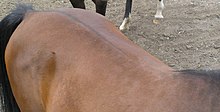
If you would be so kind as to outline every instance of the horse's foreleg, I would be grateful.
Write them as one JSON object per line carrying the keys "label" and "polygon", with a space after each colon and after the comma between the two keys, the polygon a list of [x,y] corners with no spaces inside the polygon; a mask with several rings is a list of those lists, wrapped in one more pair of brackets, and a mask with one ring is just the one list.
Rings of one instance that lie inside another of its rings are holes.
{"label": "horse's foreleg", "polygon": [[129,29],[129,25],[131,16],[130,13],[131,15],[132,1],[133,0],[126,0],[126,5],[124,18],[122,23],[119,28],[121,30]]}
{"label": "horse's foreleg", "polygon": [[159,2],[157,4],[157,11],[155,15],[155,18],[164,18],[162,14],[163,8],[164,10],[164,5],[163,0],[159,0]]}
{"label": "horse's foreleg", "polygon": [[78,8],[85,9],[85,5],[84,0],[70,0],[70,1],[74,8]]}
{"label": "horse's foreleg", "polygon": [[94,4],[95,2],[96,8],[96,12],[104,16],[105,16],[107,3],[107,0],[93,0]]}

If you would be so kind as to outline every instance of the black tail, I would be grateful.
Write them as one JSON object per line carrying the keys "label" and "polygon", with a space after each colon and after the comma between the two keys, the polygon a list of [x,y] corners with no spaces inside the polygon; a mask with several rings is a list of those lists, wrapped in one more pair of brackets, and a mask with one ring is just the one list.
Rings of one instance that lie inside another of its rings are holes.
{"label": "black tail", "polygon": [[12,34],[17,27],[22,21],[27,11],[33,10],[31,5],[18,5],[16,9],[14,10],[8,15],[0,22],[0,89],[2,94],[0,94],[1,96],[1,106],[3,110],[0,110],[2,112],[2,111],[7,112],[20,112],[20,110],[14,98],[10,85],[6,69],[4,57],[5,53],[5,49],[8,42]]}

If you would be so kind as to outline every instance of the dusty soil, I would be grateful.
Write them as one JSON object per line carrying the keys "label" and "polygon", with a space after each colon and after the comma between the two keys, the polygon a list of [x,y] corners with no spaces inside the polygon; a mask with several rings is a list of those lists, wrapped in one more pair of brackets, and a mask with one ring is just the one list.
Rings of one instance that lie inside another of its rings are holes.
{"label": "dusty soil", "polygon": [[[133,4],[131,25],[130,29],[124,32],[132,41],[136,43],[147,51],[161,60],[172,67],[178,69],[219,69],[220,61],[220,0],[165,0],[164,20],[160,20],[160,24],[153,24],[154,15],[156,10],[156,4],[155,0],[135,0]],[[72,7],[68,0],[4,0],[0,0],[0,20],[14,7],[16,3],[20,2],[25,3],[33,3],[36,8],[41,10],[58,8],[61,7]],[[106,17],[110,19],[117,26],[119,26],[122,20],[123,14],[124,14],[125,0],[109,0]],[[87,8],[89,10],[94,10],[94,5],[90,0],[86,0]]]}

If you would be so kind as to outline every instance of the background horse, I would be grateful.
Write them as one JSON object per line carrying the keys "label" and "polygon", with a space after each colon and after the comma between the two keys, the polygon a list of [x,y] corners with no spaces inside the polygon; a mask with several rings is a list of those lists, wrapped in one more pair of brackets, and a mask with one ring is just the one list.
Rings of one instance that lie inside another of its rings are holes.
{"label": "background horse", "polygon": [[20,6],[0,22],[0,71],[0,79],[3,89],[4,108],[9,110],[9,112],[19,111],[26,112],[220,112],[220,82],[219,71],[197,71],[193,70],[179,71],[174,70],[151,55],[128,39],[110,22],[100,15],[83,10],[77,9],[60,9],[42,12],[32,10],[32,7]]}
{"label": "background horse", "polygon": [[[105,16],[107,3],[107,0],[92,0],[94,3],[96,7],[96,12],[104,16]],[[85,9],[85,5],[84,0],[70,0],[70,1],[74,8],[80,8]]]}
{"label": "background horse", "polygon": [[[132,0],[126,0],[125,14],[124,15],[123,21],[119,28],[121,30],[129,29],[130,18],[131,16],[130,17],[132,6]],[[96,12],[102,14],[104,16],[105,16],[107,3],[107,0],[92,0],[95,4],[96,8]],[[163,18],[162,12],[164,8],[164,5],[163,0],[159,0],[157,4],[157,10],[155,16],[155,18]],[[85,9],[85,5],[84,0],[70,0],[70,1],[73,6],[73,7],[78,8],[80,8]]]}

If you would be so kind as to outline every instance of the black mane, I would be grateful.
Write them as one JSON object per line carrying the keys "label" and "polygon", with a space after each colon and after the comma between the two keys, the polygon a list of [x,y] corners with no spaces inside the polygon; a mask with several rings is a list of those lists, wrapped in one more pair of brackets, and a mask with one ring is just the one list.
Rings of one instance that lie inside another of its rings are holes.
{"label": "black mane", "polygon": [[[190,77],[197,77],[202,78],[208,81],[212,84],[220,84],[220,70],[195,70],[189,69],[187,70],[181,70],[176,72],[178,72],[185,76]],[[220,88],[220,85],[219,86]]]}

